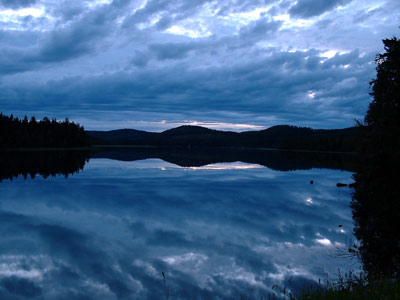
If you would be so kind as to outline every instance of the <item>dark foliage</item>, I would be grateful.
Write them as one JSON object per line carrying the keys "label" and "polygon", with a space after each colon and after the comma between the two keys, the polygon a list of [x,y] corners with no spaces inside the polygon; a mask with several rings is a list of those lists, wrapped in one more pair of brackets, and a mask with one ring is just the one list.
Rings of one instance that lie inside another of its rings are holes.
{"label": "dark foliage", "polygon": [[383,40],[386,52],[378,55],[376,59],[377,78],[371,82],[373,100],[370,105],[363,124],[359,125],[361,132],[359,154],[360,162],[354,177],[356,181],[355,190],[352,203],[353,215],[355,222],[355,235],[361,242],[359,253],[366,271],[371,278],[387,277],[400,279],[400,229],[400,200],[399,177],[398,173],[400,168],[400,40],[394,38]]}
{"label": "dark foliage", "polygon": [[24,177],[26,179],[29,177],[33,178],[37,175],[41,175],[44,179],[50,176],[54,177],[58,175],[68,176],[83,170],[85,163],[89,160],[90,152],[86,151],[56,151],[51,150],[47,151],[4,151],[0,152],[0,182],[3,180],[11,180],[20,176]]}
{"label": "dark foliage", "polygon": [[36,147],[78,147],[90,145],[90,139],[86,134],[83,127],[78,124],[71,122],[67,119],[63,122],[59,122],[55,119],[51,120],[45,117],[42,121],[37,121],[33,116],[30,121],[25,115],[24,119],[19,119],[12,116],[6,116],[0,113],[0,148],[13,148]]}
{"label": "dark foliage", "polygon": [[129,148],[104,149],[93,153],[91,157],[96,158],[105,158],[124,161],[133,161],[154,158],[158,158],[171,163],[184,167],[201,167],[209,164],[241,161],[242,162],[262,165],[275,170],[284,171],[305,170],[315,168],[327,168],[354,171],[354,154],[328,153],[301,152],[293,151],[281,151],[250,149],[220,148],[194,148],[190,149],[182,147],[164,147],[160,148],[156,147],[138,147],[133,149]]}
{"label": "dark foliage", "polygon": [[0,151],[0,182],[7,179],[11,180],[20,176],[26,178],[33,178],[38,175],[44,178],[57,176],[61,175],[67,177],[82,170],[89,158],[105,158],[123,161],[133,161],[153,158],[157,158],[184,167],[198,167],[216,163],[233,162],[240,161],[246,163],[259,164],[275,170],[284,171],[304,170],[315,168],[327,168],[354,171],[354,154],[326,153],[299,152],[293,151],[273,151],[269,150],[222,148],[198,148],[190,149],[179,147],[138,147],[136,148],[99,148],[88,151],[71,150],[67,151],[50,150],[42,151]]}
{"label": "dark foliage", "polygon": [[327,151],[350,152],[355,151],[355,140],[357,128],[336,129],[328,130],[319,130],[308,128],[283,125],[276,126],[257,132],[245,132],[241,134],[243,137],[245,144],[254,147],[265,147],[281,149]]}
{"label": "dark foliage", "polygon": [[273,127],[260,131],[253,131],[238,133],[234,132],[213,130],[197,126],[182,126],[159,133],[153,133],[128,129],[103,132],[101,131],[88,131],[87,134],[93,138],[94,143],[106,145],[136,145],[159,146],[212,147],[243,147],[266,148],[301,150],[329,151],[350,152],[355,151],[355,140],[357,128],[352,128],[332,130],[317,130],[309,128],[282,125]]}
{"label": "dark foliage", "polygon": [[154,135],[154,133],[143,131],[132,129],[118,129],[120,130],[102,131],[86,131],[94,141],[107,144],[109,143],[116,144],[127,142],[133,140],[142,139]]}

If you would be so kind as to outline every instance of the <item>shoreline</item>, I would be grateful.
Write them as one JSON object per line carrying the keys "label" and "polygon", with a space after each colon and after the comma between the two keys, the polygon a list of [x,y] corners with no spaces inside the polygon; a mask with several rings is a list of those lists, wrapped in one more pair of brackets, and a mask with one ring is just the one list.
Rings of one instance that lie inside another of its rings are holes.
{"label": "shoreline", "polygon": [[287,152],[310,153],[333,154],[353,155],[357,155],[357,152],[330,151],[311,150],[305,149],[290,149],[268,148],[246,147],[221,147],[199,146],[191,147],[179,145],[173,146],[169,145],[165,146],[139,145],[92,145],[94,146],[78,147],[43,147],[21,148],[7,148],[1,149],[0,147],[0,152],[17,152],[40,151],[97,151],[107,149],[147,149],[145,148],[152,149],[162,148],[169,149],[183,149],[187,150],[202,149],[218,149],[235,150],[244,151],[248,150],[263,151],[276,151]]}

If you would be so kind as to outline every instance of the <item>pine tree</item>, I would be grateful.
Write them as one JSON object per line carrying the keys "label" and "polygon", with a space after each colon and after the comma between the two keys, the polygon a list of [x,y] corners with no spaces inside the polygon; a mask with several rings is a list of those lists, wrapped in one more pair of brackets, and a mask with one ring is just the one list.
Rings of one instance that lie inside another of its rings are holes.
{"label": "pine tree", "polygon": [[400,198],[398,174],[400,167],[400,40],[395,38],[383,40],[385,52],[376,56],[377,74],[376,78],[370,82],[372,89],[371,95],[373,98],[363,122],[360,126],[361,138],[359,147],[359,165],[355,177],[356,183],[352,201],[353,215],[355,222],[355,235],[361,242],[359,253],[365,269],[371,278],[382,277],[390,277],[400,279],[400,231],[396,228],[400,228]]}

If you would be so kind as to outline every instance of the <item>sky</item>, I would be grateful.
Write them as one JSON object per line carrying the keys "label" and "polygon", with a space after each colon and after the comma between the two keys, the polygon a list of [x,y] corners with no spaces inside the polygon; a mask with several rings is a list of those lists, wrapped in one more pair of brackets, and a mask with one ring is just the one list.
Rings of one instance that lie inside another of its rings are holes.
{"label": "sky", "polygon": [[258,130],[281,124],[322,128],[344,128],[355,125],[355,119],[362,119],[371,100],[369,83],[376,75],[374,59],[377,53],[383,52],[382,39],[399,36],[400,4],[399,0],[300,0],[296,1],[278,0],[93,0],[0,0],[0,111],[5,114],[63,119],[67,117],[88,129],[105,130],[124,128],[160,131],[181,125],[198,125],[216,129],[237,131]]}

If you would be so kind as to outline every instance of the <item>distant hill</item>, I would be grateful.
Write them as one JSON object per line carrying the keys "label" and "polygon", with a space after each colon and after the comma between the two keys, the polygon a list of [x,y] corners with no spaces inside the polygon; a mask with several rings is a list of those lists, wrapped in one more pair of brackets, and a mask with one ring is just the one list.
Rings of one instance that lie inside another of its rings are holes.
{"label": "distant hill", "polygon": [[128,144],[133,143],[141,139],[150,137],[156,134],[154,133],[132,129],[118,129],[120,130],[102,131],[85,131],[92,139],[94,143],[109,144]]}
{"label": "distant hill", "polygon": [[205,134],[217,134],[222,131],[219,131],[199,126],[183,125],[178,127],[170,129],[167,130],[162,133],[163,135],[174,136],[191,135],[198,134],[196,135]]}
{"label": "distant hill", "polygon": [[344,129],[336,129],[326,130],[284,125],[280,125],[259,131],[250,131],[241,133],[226,131],[220,131],[197,126],[189,126],[185,125],[159,133],[149,132],[131,129],[126,129],[107,131],[85,131],[92,138],[93,144],[104,145],[124,145],[147,146],[173,146],[196,147],[236,147],[259,148],[267,148],[297,150],[331,151],[338,152],[351,152],[355,151],[356,144],[357,128],[353,127]]}

